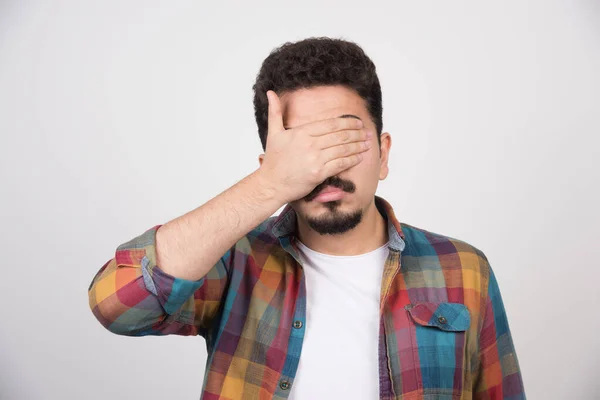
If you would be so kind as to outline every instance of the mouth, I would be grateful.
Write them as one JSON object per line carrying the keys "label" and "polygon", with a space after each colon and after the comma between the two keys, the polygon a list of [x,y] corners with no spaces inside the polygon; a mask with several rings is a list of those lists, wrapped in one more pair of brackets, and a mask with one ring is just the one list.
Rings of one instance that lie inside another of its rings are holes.
{"label": "mouth", "polygon": [[348,193],[341,189],[333,186],[326,186],[314,199],[315,201],[320,202],[326,202],[339,200],[345,197]]}

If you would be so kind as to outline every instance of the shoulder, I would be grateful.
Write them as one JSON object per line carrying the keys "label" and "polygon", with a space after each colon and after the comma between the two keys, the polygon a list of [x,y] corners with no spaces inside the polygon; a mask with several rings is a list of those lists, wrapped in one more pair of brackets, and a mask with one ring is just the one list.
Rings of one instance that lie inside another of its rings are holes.
{"label": "shoulder", "polygon": [[460,271],[463,277],[474,281],[484,285],[489,280],[490,266],[486,255],[481,249],[466,241],[457,238],[423,229],[406,223],[401,223],[401,227],[404,234],[406,247],[401,255],[407,259],[416,258],[421,266],[427,265],[431,268],[438,268],[444,271]]}

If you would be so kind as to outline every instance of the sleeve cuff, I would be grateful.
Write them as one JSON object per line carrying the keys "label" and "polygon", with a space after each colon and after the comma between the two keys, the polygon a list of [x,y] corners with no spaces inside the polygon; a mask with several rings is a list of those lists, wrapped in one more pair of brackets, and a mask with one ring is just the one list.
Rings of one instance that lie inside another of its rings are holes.
{"label": "sleeve cuff", "polygon": [[142,272],[143,278],[146,288],[158,298],[159,302],[167,314],[171,315],[177,312],[194,294],[203,284],[205,279],[204,277],[196,281],[192,281],[175,277],[161,270],[157,265],[151,266],[148,258],[144,256],[142,259]]}

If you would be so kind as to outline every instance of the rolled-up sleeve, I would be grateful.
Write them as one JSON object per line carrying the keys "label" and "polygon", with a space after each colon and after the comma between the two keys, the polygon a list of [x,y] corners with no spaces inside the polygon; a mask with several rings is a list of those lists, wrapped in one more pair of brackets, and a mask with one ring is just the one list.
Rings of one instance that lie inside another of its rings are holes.
{"label": "rolled-up sleeve", "polygon": [[91,310],[100,323],[111,332],[122,335],[135,336],[176,334],[181,335],[190,335],[203,334],[216,315],[227,284],[228,274],[228,267],[231,251],[227,252],[209,272],[206,276],[196,281],[191,281],[174,277],[162,271],[156,263],[156,232],[161,225],[156,225],[137,237],[119,246],[114,257],[106,262],[94,277],[88,289],[89,303]]}

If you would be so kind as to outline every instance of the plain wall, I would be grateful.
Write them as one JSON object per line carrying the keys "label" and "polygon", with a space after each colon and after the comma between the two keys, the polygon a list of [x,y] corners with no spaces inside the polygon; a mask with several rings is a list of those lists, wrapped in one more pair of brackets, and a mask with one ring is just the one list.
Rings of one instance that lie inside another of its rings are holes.
{"label": "plain wall", "polygon": [[400,221],[469,242],[486,253],[499,280],[529,399],[600,399],[599,243],[600,5],[595,1],[413,2],[406,1],[370,2],[255,2],[0,1],[0,245],[2,265],[0,280],[0,399],[198,399],[201,390],[206,352],[202,337],[121,337],[107,332],[95,319],[88,307],[87,288],[96,271],[113,256],[116,247],[156,224],[163,223],[200,205],[257,168],[261,149],[254,119],[251,88],[263,58],[277,45],[311,36],[343,37],[358,42],[376,63],[383,90],[384,129],[393,135],[389,177],[381,183],[377,193],[392,202]]}

